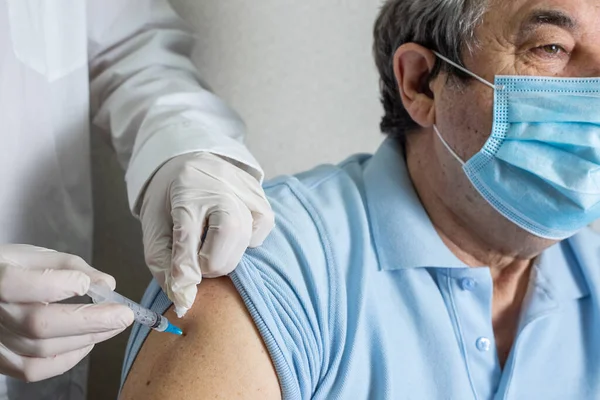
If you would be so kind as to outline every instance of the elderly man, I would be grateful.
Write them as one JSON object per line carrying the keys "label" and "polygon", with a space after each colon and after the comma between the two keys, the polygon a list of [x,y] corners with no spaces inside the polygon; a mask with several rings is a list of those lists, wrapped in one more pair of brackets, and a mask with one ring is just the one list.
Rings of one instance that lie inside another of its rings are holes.
{"label": "elderly man", "polygon": [[[184,339],[152,333],[138,327],[134,330],[124,371],[123,399],[255,398],[260,399],[595,399],[600,398],[600,301],[599,237],[585,226],[599,217],[600,112],[600,61],[599,0],[487,0],[388,0],[375,26],[375,56],[381,76],[385,116],[381,127],[391,136],[374,156],[355,156],[336,167],[327,166],[269,183],[266,190],[277,217],[276,228],[262,248],[248,251],[231,277],[202,283],[197,301],[202,305],[186,316]],[[155,283],[146,294],[145,303],[162,313],[171,305]]]}

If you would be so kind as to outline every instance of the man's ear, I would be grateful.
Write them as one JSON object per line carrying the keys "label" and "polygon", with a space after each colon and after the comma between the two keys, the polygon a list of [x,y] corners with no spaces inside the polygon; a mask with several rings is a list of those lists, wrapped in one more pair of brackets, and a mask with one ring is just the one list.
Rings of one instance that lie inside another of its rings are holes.
{"label": "man's ear", "polygon": [[401,46],[396,50],[393,61],[394,63],[394,72],[403,104],[405,108],[414,121],[423,127],[431,127],[435,122],[435,106],[433,93],[430,89],[429,84],[429,77],[435,65],[436,58],[432,51],[415,43],[408,43]]}

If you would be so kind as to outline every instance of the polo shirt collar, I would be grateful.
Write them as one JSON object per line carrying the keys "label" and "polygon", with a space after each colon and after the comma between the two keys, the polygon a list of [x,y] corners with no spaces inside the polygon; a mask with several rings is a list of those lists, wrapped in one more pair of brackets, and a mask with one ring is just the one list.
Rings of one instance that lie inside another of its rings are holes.
{"label": "polo shirt collar", "polygon": [[380,269],[388,271],[411,268],[428,267],[464,268],[467,267],[448,249],[439,236],[421,203],[412,184],[405,161],[402,146],[392,139],[387,139],[370,160],[364,171],[364,177],[368,211],[375,250],[378,258]]}
{"label": "polo shirt collar", "polygon": [[[439,236],[421,203],[408,173],[402,146],[392,139],[387,139],[370,160],[364,171],[364,178],[368,212],[373,242],[380,269],[386,271],[425,267],[460,268],[469,268],[448,249]],[[536,281],[543,282],[549,292],[557,293],[561,298],[580,298],[589,294],[589,288],[586,282],[592,279],[600,280],[600,270],[597,266],[597,255],[600,251],[600,242],[597,235],[588,229],[579,234],[548,249],[543,253],[537,265],[540,275]],[[586,276],[589,271],[598,276]]]}

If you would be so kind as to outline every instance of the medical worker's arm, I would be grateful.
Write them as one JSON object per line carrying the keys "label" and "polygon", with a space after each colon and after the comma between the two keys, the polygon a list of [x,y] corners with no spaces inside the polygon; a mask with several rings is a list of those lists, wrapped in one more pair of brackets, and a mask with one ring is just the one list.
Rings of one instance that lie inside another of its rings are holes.
{"label": "medical worker's arm", "polygon": [[[278,379],[265,346],[240,296],[228,278],[203,281],[199,288],[197,300],[200,306],[192,308],[183,320],[178,321],[185,333],[185,337],[151,333],[141,349],[129,374],[121,394],[121,400],[145,399],[149,400],[244,399],[268,400],[281,398]],[[164,314],[169,318],[175,318],[172,310]]]}
{"label": "medical worker's arm", "polygon": [[[234,269],[246,248],[260,245],[273,227],[272,212],[260,185],[263,175],[259,165],[242,143],[245,133],[245,127],[239,116],[206,88],[190,58],[195,39],[165,0],[108,0],[104,2],[90,2],[88,8],[92,114],[93,124],[109,134],[121,164],[125,168],[129,203],[134,214],[139,215],[142,224],[146,261],[152,273],[174,302],[179,313],[184,313],[194,302],[196,287],[203,275],[211,277],[224,275]],[[112,22],[94,25],[96,20]]]}

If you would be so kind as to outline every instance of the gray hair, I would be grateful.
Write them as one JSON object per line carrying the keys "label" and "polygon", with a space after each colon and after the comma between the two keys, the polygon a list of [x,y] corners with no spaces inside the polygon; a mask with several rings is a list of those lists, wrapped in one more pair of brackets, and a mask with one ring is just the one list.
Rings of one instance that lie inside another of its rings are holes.
{"label": "gray hair", "polygon": [[[403,140],[407,132],[418,128],[402,104],[397,82],[394,73],[393,57],[397,49],[404,43],[414,42],[430,49],[435,50],[462,65],[463,51],[472,51],[476,45],[475,30],[481,21],[486,10],[488,0],[387,0],[381,10],[374,27],[374,44],[373,51],[380,78],[381,101],[385,112],[380,125],[382,131],[391,137]],[[466,80],[466,75],[438,60],[429,78],[434,79],[442,68],[451,75]]]}

